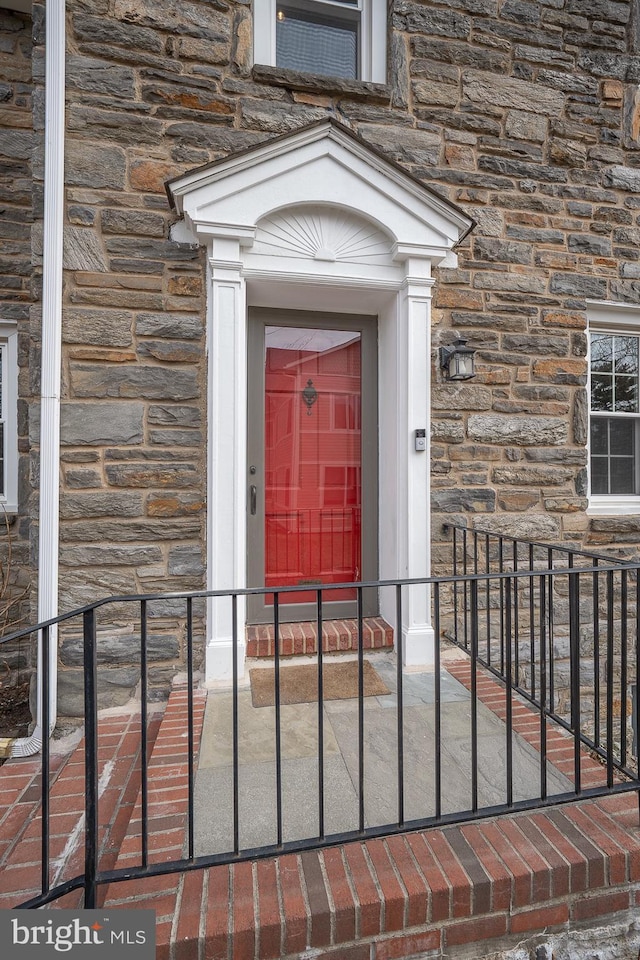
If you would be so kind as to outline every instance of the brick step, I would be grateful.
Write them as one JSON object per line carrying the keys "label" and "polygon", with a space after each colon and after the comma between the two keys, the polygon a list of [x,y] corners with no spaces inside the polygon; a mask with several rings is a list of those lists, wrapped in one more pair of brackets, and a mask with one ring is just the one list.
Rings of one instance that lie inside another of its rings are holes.
{"label": "brick step", "polygon": [[[317,624],[314,620],[309,622],[284,623],[280,625],[280,655],[287,656],[317,653]],[[324,620],[322,634],[322,649],[324,653],[354,651],[358,649],[358,621],[354,619]],[[363,619],[363,646],[365,650],[393,649],[394,641],[394,630],[382,617],[372,617]],[[273,624],[249,625],[246,630],[247,650],[247,657],[273,657],[275,652],[274,629]]]}
{"label": "brick step", "polygon": [[[188,750],[187,727],[188,692],[185,684],[175,681],[168,702],[160,720],[147,765],[148,855],[149,863],[177,860],[184,857],[189,818],[188,799]],[[169,942],[172,925],[157,897],[159,891],[166,891],[170,901],[172,916],[177,891],[183,881],[179,874],[170,874],[164,877],[117,882],[101,889],[101,904],[108,907],[130,905],[133,899],[140,908],[156,908],[158,920],[156,931],[158,945]],[[128,810],[127,822],[112,865],[116,869],[139,868],[141,864],[142,837],[142,795],[140,787]],[[193,696],[194,743],[194,773],[197,769],[206,700],[206,690],[194,689]]]}
{"label": "brick step", "polygon": [[[0,908],[15,906],[40,893],[41,870],[40,863],[42,826],[41,805],[41,765],[39,757],[7,760],[0,769]],[[140,784],[140,715],[122,712],[100,717],[98,724],[98,745],[100,868],[113,868],[126,832]],[[84,738],[67,753],[57,753],[58,745],[52,743],[49,821],[51,866],[49,879],[54,885],[83,872],[85,788],[84,765]],[[82,892],[75,891],[52,903],[55,908],[75,908],[82,904]],[[160,715],[149,716],[148,733],[149,754],[153,750],[160,727]]]}

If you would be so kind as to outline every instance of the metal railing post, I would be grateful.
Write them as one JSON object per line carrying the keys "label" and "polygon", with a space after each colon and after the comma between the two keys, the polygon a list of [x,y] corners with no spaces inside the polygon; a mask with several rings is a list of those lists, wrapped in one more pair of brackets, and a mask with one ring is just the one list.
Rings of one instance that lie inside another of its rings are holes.
{"label": "metal railing post", "polygon": [[546,608],[547,600],[546,590],[547,582],[546,576],[542,575],[540,579],[540,638],[539,642],[540,658],[540,667],[539,682],[540,694],[539,701],[540,723],[540,791],[541,799],[546,799],[547,793],[547,723],[546,708],[547,686],[547,657],[546,636],[547,614]]}
{"label": "metal railing post", "polygon": [[50,627],[44,627],[42,631],[42,648],[41,706],[42,726],[42,799],[41,820],[42,824],[41,845],[41,885],[43,893],[47,893],[49,889],[50,845],[50,717],[50,646],[51,640]]}
{"label": "metal railing post", "polygon": [[[601,733],[600,716],[600,629],[599,596],[599,573],[593,572],[593,598],[592,602],[594,631],[593,638],[593,658],[594,680],[594,740],[597,746],[600,746]],[[598,567],[597,559],[593,566]]]}
{"label": "metal railing post", "polygon": [[190,860],[194,858],[195,844],[194,799],[195,784],[194,761],[194,706],[193,697],[194,693],[193,678],[193,597],[187,597],[186,625],[187,629],[186,642],[187,664],[187,760],[188,782],[188,807],[187,812],[188,834],[188,856]]}
{"label": "metal railing post", "polygon": [[324,740],[324,688],[323,665],[323,608],[322,589],[317,589],[317,664],[318,714],[317,718],[318,734],[318,812],[319,836],[322,840],[325,835],[325,795]]}
{"label": "metal railing post", "polygon": [[233,593],[232,598],[232,793],[233,815],[233,850],[236,855],[239,851],[239,726],[238,693],[238,625],[237,595]]}
{"label": "metal railing post", "polygon": [[141,730],[140,761],[141,791],[141,860],[143,867],[147,867],[148,861],[148,739],[148,727],[147,702],[148,698],[147,629],[147,601],[141,600],[140,619],[141,626],[140,635],[140,666]]}
{"label": "metal railing post", "polygon": [[[402,618],[402,585],[396,585],[396,622],[398,626],[396,632],[396,659],[397,733],[397,767],[398,789],[398,824],[403,825],[405,820],[404,803],[404,716],[403,693],[403,677],[402,673],[403,659]],[[438,644],[438,634],[436,632],[434,641],[436,648]]]}
{"label": "metal railing post", "polygon": [[278,847],[282,847],[283,837],[283,809],[282,786],[282,733],[281,700],[280,641],[280,615],[279,606],[280,596],[279,592],[274,592],[273,614],[274,618],[274,648],[275,720],[276,804],[276,820],[277,842]]}
{"label": "metal railing post", "polygon": [[485,533],[485,560],[486,586],[486,595],[485,599],[486,605],[486,626],[487,636],[486,640],[487,656],[487,663],[490,665],[492,661],[491,640],[492,629],[491,628],[491,598],[490,591],[491,591],[489,574],[490,572],[490,542],[489,533]]}
{"label": "metal railing post", "polygon": [[607,633],[606,656],[606,758],[607,778],[607,786],[612,789],[614,781],[613,754],[614,740],[613,709],[614,705],[614,679],[613,674],[614,652],[614,580],[613,571],[608,571],[607,576]]}
{"label": "metal railing post", "polygon": [[468,650],[469,646],[469,635],[468,631],[469,615],[469,583],[467,578],[468,570],[468,558],[467,531],[465,527],[463,531],[463,574],[464,578],[463,587],[463,606],[464,604],[463,614],[464,647]]}
{"label": "metal railing post", "polygon": [[621,592],[620,596],[621,608],[621,653],[620,676],[620,700],[621,706],[620,729],[620,761],[624,767],[627,762],[627,696],[628,674],[628,573],[624,568],[621,572]]}
{"label": "metal railing post", "polygon": [[364,748],[364,655],[363,632],[363,598],[362,587],[357,587],[357,619],[358,641],[358,795],[359,817],[359,831],[364,834],[365,826],[365,771]]}
{"label": "metal railing post", "polygon": [[93,607],[83,613],[84,666],[85,753],[85,859],[84,882],[84,909],[94,909],[97,905],[97,886],[96,879],[98,864],[98,746],[97,701],[97,647],[95,610]]}
{"label": "metal railing post", "polygon": [[453,607],[454,625],[453,634],[455,643],[458,643],[458,586],[457,577],[458,573],[457,550],[457,528],[453,527],[452,554],[453,590]]}
{"label": "metal railing post", "polygon": [[441,818],[442,798],[442,770],[441,747],[441,713],[441,671],[440,644],[440,584],[436,581],[433,592],[434,602],[434,631],[435,635],[434,648],[434,688],[435,730],[434,734],[435,742],[435,773],[434,777],[435,797],[435,816],[437,821]]}
{"label": "metal railing post", "polygon": [[478,580],[472,579],[470,587],[472,615],[471,620],[471,745],[472,808],[472,812],[477,812],[478,808],[478,725],[477,692],[478,640],[478,621],[477,617],[478,607]]}
{"label": "metal railing post", "polygon": [[570,669],[571,723],[573,733],[574,745],[574,788],[577,795],[581,793],[581,744],[580,675],[579,625],[579,572],[569,574],[568,578],[569,594],[569,621]]}
{"label": "metal railing post", "polygon": [[[535,640],[535,604],[534,579],[532,575],[529,580],[529,646],[530,668],[530,683],[531,695],[535,700],[536,692],[536,673]],[[529,570],[532,574],[534,567],[534,555],[533,544],[529,544]]]}
{"label": "metal railing post", "polygon": [[512,643],[513,632],[512,627],[512,583],[509,576],[505,581],[505,616],[506,620],[505,631],[505,646],[506,662],[505,666],[506,730],[506,768],[507,790],[507,804],[510,808],[513,804],[513,684]]}

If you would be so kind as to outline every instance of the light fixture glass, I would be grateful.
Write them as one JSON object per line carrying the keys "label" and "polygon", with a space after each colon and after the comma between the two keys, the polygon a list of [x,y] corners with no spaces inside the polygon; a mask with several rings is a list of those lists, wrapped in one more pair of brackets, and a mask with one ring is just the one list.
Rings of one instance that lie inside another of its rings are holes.
{"label": "light fixture glass", "polygon": [[468,380],[475,376],[475,354],[473,350],[466,346],[467,342],[466,338],[458,338],[451,347],[440,347],[440,364],[448,379],[454,381]]}

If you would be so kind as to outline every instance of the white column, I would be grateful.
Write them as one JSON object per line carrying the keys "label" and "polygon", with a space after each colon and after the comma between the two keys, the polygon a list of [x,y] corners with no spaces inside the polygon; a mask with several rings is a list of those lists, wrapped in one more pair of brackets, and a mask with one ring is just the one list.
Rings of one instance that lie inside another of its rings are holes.
{"label": "white column", "polygon": [[[59,549],[60,397],[62,325],[64,188],[66,8],[64,0],[53,0],[46,7],[45,145],[42,295],[42,343],[40,421],[40,479],[38,581],[38,621],[43,622],[58,616]],[[50,732],[42,729],[41,693],[42,685],[42,637],[38,639],[37,695],[37,715],[36,726],[31,736],[16,740],[12,748],[12,757],[30,756],[39,751],[43,741],[55,727],[57,712],[57,626],[51,629],[49,655],[49,714]]]}
{"label": "white column", "polygon": [[[430,274],[430,260],[412,258],[407,261],[406,278],[400,298],[400,327],[404,332],[401,356],[404,376],[400,382],[401,407],[405,414],[401,428],[400,451],[404,450],[406,486],[403,492],[406,523],[406,541],[403,545],[405,578],[427,578],[431,571],[430,545],[431,541],[430,500],[430,424],[431,356],[430,316],[432,280]],[[431,615],[430,591],[426,584],[406,589],[403,601],[403,641],[404,661],[406,665],[432,665],[434,660],[434,634]],[[426,430],[426,448],[422,453],[415,450],[415,433],[419,428]]]}
{"label": "white column", "polygon": [[[214,236],[210,250],[210,290],[207,324],[208,376],[207,587],[211,590],[242,588],[246,585],[246,395],[246,293],[238,238]],[[232,604],[229,598],[209,599],[207,606],[206,678],[207,683],[231,680],[233,664]],[[245,604],[243,598],[238,599],[238,674],[243,675],[245,652]]]}

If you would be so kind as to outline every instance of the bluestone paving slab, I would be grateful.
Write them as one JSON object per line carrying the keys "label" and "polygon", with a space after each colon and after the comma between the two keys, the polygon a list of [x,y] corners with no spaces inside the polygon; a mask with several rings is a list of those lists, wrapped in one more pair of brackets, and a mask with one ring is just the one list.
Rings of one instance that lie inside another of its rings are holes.
{"label": "bluestone paving slab", "polygon": [[[196,818],[195,823],[196,855],[230,852],[233,840],[233,770],[230,766],[202,768],[197,775],[195,797]],[[277,843],[276,770],[274,762],[260,762],[241,766],[238,771],[239,787],[239,842],[242,849]],[[319,836],[318,791],[318,759],[306,758],[283,760],[282,768],[283,814],[283,841]],[[326,758],[324,766],[325,798],[325,833],[329,834],[358,829],[357,795],[346,767],[339,756]]]}
{"label": "bluestone paving slab", "polygon": [[[253,708],[248,687],[238,694],[239,738],[239,803],[240,845],[244,848],[276,843],[275,707]],[[227,851],[233,831],[232,693],[216,691],[209,695],[204,722],[200,762],[196,782],[196,841],[198,854]],[[395,658],[387,653],[370,659],[393,693],[364,701],[363,761],[365,790],[364,805],[366,826],[380,826],[398,822],[398,726]],[[281,708],[283,840],[300,839],[318,835],[318,704],[297,704]],[[436,736],[435,679],[433,670],[403,672],[404,820],[417,820],[435,816]],[[358,703],[356,699],[329,701],[323,706],[326,834],[358,829],[359,762]],[[468,811],[472,804],[471,700],[469,691],[443,668],[441,675],[440,721],[441,725],[440,757],[443,789],[441,804],[443,814]],[[480,808],[506,803],[506,726],[485,704],[477,701],[478,778],[478,804]],[[513,800],[527,799],[540,794],[540,756],[517,732],[512,734]],[[548,764],[548,794],[572,790],[572,783]]]}
{"label": "bluestone paving slab", "polygon": [[[243,764],[275,759],[275,734],[276,714],[275,707],[253,708],[250,691],[244,690],[238,694],[238,730],[239,762]],[[215,692],[209,694],[207,704],[199,764],[203,768],[231,765],[233,757],[233,739],[232,696],[230,692]],[[317,756],[317,738],[318,712],[316,704],[303,703],[281,707],[282,758],[312,757]],[[337,754],[338,748],[330,727],[326,727],[324,741],[325,755]]]}

